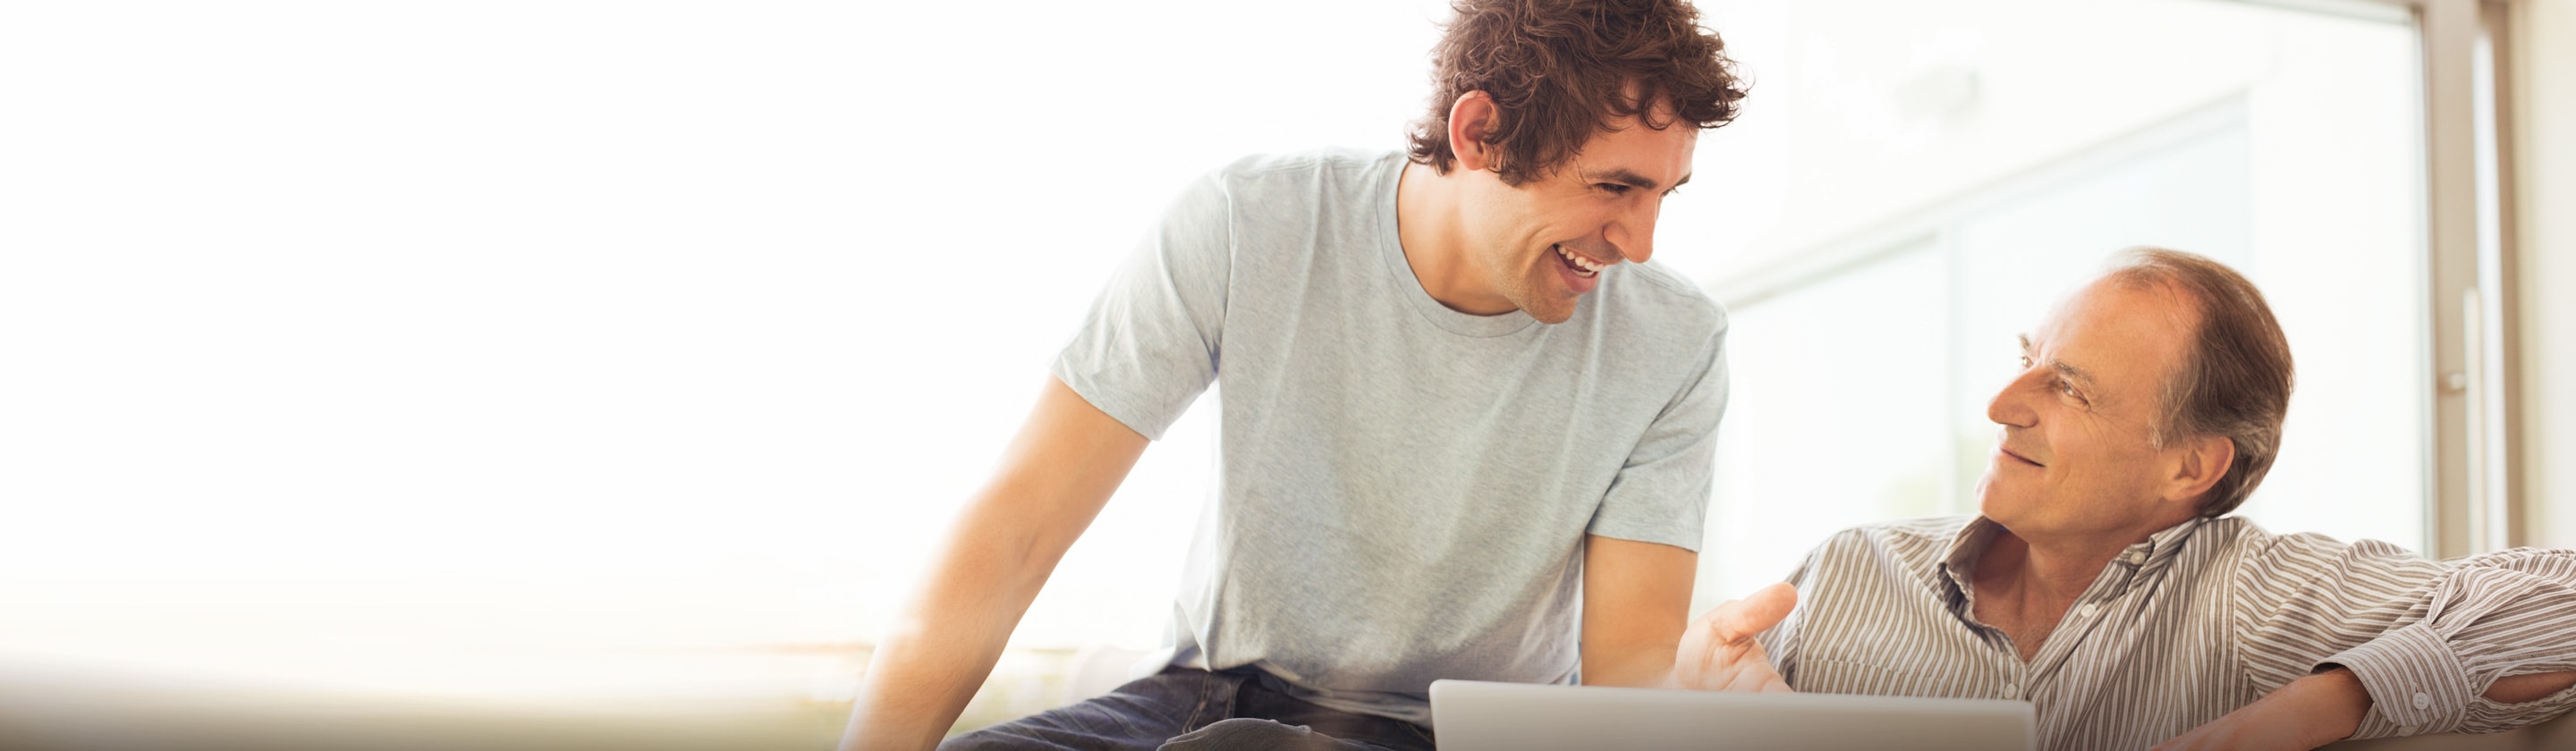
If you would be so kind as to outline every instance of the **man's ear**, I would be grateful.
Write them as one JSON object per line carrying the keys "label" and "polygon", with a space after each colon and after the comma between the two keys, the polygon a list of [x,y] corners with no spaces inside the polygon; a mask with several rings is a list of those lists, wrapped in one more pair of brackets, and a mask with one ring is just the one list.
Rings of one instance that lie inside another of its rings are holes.
{"label": "man's ear", "polygon": [[1449,143],[1461,169],[1471,171],[1488,171],[1498,167],[1498,154],[1487,140],[1499,124],[1500,113],[1490,95],[1480,90],[1464,93],[1453,104],[1448,121]]}
{"label": "man's ear", "polygon": [[2235,446],[2231,440],[2223,436],[2196,436],[2183,439],[2181,445],[2173,447],[2179,454],[2175,456],[2174,471],[2166,480],[2167,491],[2163,494],[2166,499],[2189,501],[2197,505],[2213,485],[2227,473],[2233,463]]}

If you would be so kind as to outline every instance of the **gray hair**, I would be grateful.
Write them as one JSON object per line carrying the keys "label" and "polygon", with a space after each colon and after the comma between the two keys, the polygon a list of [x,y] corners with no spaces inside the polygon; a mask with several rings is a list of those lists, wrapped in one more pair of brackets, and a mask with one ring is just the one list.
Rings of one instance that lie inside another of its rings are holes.
{"label": "gray hair", "polygon": [[2267,473],[2278,452],[2283,421],[2294,384],[2294,368],[2287,340],[2259,290],[2234,269],[2200,255],[2144,245],[2123,250],[2111,259],[2107,277],[2126,289],[2171,289],[2191,300],[2199,322],[2185,360],[2166,381],[2151,438],[2160,449],[2179,437],[2220,436],[2234,445],[2234,457],[2225,474],[2209,490],[2199,515],[2218,518],[2240,506]]}

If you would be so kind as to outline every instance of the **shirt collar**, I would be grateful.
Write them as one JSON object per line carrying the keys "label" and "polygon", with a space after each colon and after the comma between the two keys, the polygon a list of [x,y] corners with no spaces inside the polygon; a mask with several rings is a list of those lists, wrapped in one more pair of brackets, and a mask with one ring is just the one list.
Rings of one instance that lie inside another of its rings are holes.
{"label": "shirt collar", "polygon": [[[1972,519],[1953,536],[1939,569],[1939,576],[1932,583],[1937,591],[1953,602],[1964,602],[1970,589],[1969,579],[1982,552],[2004,528],[1999,524],[1981,515]],[[2132,574],[2149,567],[2160,568],[2178,552],[2192,533],[2210,519],[2196,516],[2185,521],[2150,534],[2146,540],[2129,545],[2111,560],[2110,565],[2128,567]]]}
{"label": "shirt collar", "polygon": [[1980,554],[2003,529],[2000,525],[1980,515],[1973,518],[1953,536],[1939,569],[1941,575],[1936,582],[1944,594],[1963,601],[1970,588],[1969,579]]}
{"label": "shirt collar", "polygon": [[2160,568],[2174,558],[2191,535],[2209,521],[2209,517],[2195,516],[2180,523],[2151,534],[2148,540],[2128,546],[2114,561],[2136,568]]}

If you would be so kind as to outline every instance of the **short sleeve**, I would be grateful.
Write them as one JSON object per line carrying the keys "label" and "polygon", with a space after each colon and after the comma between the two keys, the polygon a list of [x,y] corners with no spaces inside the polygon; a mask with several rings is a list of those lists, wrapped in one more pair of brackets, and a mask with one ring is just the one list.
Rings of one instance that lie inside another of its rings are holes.
{"label": "short sleeve", "polygon": [[1098,296],[1080,330],[1058,356],[1050,372],[1084,399],[1145,437],[1156,440],[1217,377],[1231,268],[1231,202],[1220,175],[1212,174],[1193,183],[1171,205]]}
{"label": "short sleeve", "polygon": [[1721,312],[1703,348],[1695,354],[1696,368],[1641,437],[1615,477],[1587,530],[1591,535],[1666,544],[1697,552],[1703,541],[1703,525],[1712,489],[1715,437],[1728,397],[1728,374],[1723,352],[1726,324]]}

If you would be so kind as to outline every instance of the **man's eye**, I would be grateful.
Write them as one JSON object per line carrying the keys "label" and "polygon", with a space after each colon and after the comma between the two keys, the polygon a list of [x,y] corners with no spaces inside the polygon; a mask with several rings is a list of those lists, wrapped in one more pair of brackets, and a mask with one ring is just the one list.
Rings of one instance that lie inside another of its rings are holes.
{"label": "man's eye", "polygon": [[1623,195],[1633,187],[1623,184],[1607,183],[1597,184],[1597,187],[1614,195]]}
{"label": "man's eye", "polygon": [[2019,357],[2020,367],[2026,370],[2033,366],[2033,361],[2031,357],[2026,355]]}

